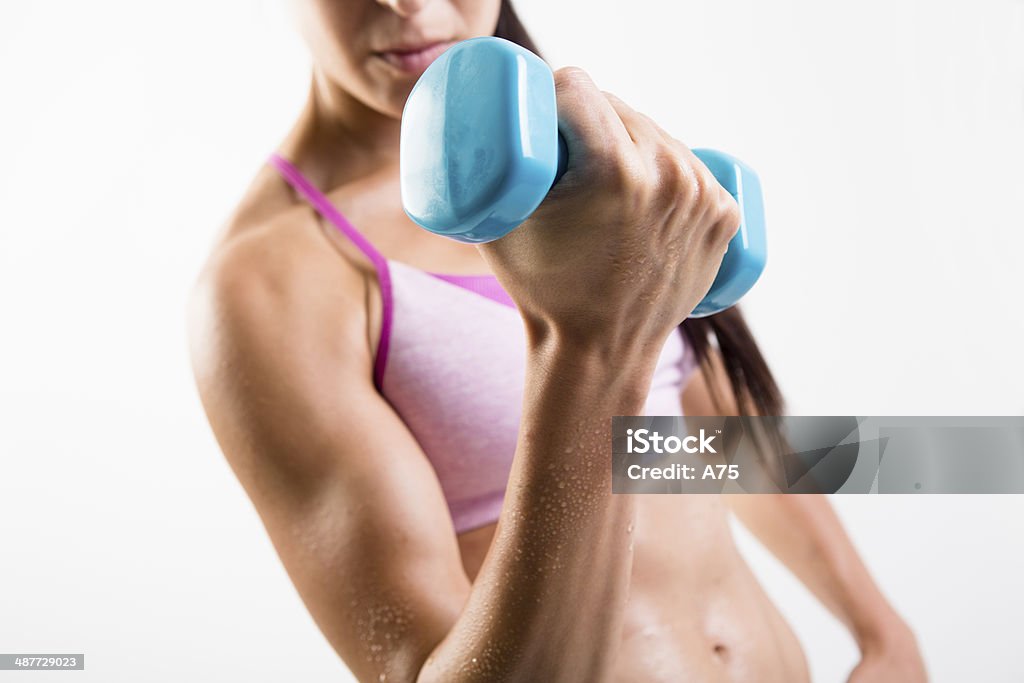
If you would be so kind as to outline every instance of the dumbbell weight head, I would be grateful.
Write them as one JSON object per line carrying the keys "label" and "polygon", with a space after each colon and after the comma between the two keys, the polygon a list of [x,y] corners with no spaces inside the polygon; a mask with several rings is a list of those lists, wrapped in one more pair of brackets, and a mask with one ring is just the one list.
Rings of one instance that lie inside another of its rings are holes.
{"label": "dumbbell weight head", "polygon": [[535,54],[504,39],[484,37],[464,41],[448,49],[433,62],[415,84],[403,111],[400,148],[401,190],[403,206],[411,219],[427,230],[464,242],[478,243],[496,240],[518,226],[538,207],[557,178],[559,150],[554,84],[550,68]]}
{"label": "dumbbell weight head", "polygon": [[694,148],[693,152],[709,169],[719,182],[736,200],[740,209],[741,221],[737,233],[731,240],[716,277],[709,291],[691,314],[692,318],[706,317],[722,311],[736,304],[756,283],[765,269],[767,256],[766,230],[763,194],[759,178],[753,170],[737,158],[717,150]]}

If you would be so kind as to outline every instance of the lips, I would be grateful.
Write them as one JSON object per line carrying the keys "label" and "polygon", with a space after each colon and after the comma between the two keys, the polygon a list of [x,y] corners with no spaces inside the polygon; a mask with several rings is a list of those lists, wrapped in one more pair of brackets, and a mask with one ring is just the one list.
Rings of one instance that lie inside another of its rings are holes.
{"label": "lips", "polygon": [[377,52],[376,55],[389,64],[400,71],[412,74],[422,73],[434,60],[455,43],[455,41],[444,41],[392,49],[385,51]]}

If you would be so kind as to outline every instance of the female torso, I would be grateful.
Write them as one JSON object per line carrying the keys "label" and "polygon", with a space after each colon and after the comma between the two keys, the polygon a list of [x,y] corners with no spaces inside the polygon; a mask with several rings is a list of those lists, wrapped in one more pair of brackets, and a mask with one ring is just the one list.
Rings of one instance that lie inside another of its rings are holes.
{"label": "female torso", "polygon": [[[756,580],[734,544],[724,503],[717,495],[644,496],[637,506],[637,519],[634,529],[634,560],[626,617],[616,668],[618,681],[676,682],[681,681],[720,682],[798,683],[809,679],[804,657],[795,635]],[[492,526],[459,536],[463,561],[471,577],[482,560],[494,530]]]}
{"label": "female torso", "polygon": [[[726,505],[718,495],[640,496],[632,534],[634,558],[627,608],[616,665],[617,681],[776,681],[792,683],[808,679],[805,661],[795,636],[757,582],[733,542]],[[344,351],[365,356],[369,368],[380,340],[382,309],[379,285],[374,268],[353,244],[295,195],[272,169],[262,170],[222,240],[221,249],[242,238],[265,242],[269,251],[287,244],[295,259],[331,263],[352,283],[365,287],[362,306],[353,306],[349,312],[365,330],[365,338]],[[313,163],[305,165],[314,184],[332,188],[327,197],[387,258],[425,271],[458,274],[486,274],[487,267],[474,246],[456,243],[424,232],[407,219],[398,202],[397,174],[391,165],[364,175]],[[458,549],[467,578],[474,581],[494,537],[495,523],[457,534]],[[702,409],[701,375],[697,372],[682,400],[693,411]],[[362,381],[373,382],[369,374]]]}

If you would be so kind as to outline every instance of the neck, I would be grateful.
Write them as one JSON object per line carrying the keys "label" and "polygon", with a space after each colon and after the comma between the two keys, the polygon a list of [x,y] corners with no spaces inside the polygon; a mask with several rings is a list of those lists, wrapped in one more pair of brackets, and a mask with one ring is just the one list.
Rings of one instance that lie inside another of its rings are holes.
{"label": "neck", "polygon": [[314,69],[311,86],[304,108],[292,130],[280,148],[282,153],[293,160],[320,188],[329,189],[352,179],[390,168],[398,168],[400,120],[370,108],[351,94],[333,83],[318,69]]}

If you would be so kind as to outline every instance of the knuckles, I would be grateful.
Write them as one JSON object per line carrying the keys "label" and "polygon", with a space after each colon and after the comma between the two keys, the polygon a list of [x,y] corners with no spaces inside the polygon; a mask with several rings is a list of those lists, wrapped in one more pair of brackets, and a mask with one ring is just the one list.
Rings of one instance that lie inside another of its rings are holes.
{"label": "knuckles", "polygon": [[664,146],[655,154],[654,165],[656,172],[656,187],[653,192],[662,206],[674,205],[686,201],[689,193],[687,189],[693,182],[691,171],[675,151]]}
{"label": "knuckles", "polygon": [[678,155],[672,149],[662,149],[656,154],[655,165],[657,169],[659,185],[663,191],[677,197],[683,192],[690,181],[690,176]]}
{"label": "knuckles", "polygon": [[595,183],[604,192],[619,196],[626,195],[646,194],[650,183],[641,166],[629,151],[615,147],[609,147],[601,150],[594,161],[593,170]]}
{"label": "knuckles", "polygon": [[735,199],[723,190],[724,197],[720,198],[717,203],[715,220],[711,227],[712,239],[720,243],[725,243],[731,240],[739,230],[742,217],[740,209]]}
{"label": "knuckles", "polygon": [[693,180],[691,184],[691,200],[694,206],[705,212],[714,208],[714,196],[712,189],[717,185],[717,181],[709,177],[710,173],[699,165],[699,162],[691,161],[694,172]]}
{"label": "knuckles", "polygon": [[554,71],[554,80],[556,92],[573,91],[580,87],[594,84],[592,80],[587,72],[581,68],[574,66],[565,66]]}
{"label": "knuckles", "polygon": [[[654,159],[642,159],[635,146],[609,136],[595,145],[586,147],[585,185],[590,187],[599,201],[625,201],[627,206],[639,207],[650,203],[662,208],[684,205],[689,209],[677,213],[701,225],[709,242],[724,245],[737,233],[742,215],[735,199],[725,191],[707,168],[688,152],[684,145],[673,139],[657,139],[653,141]],[[622,102],[613,94],[599,90],[587,72],[579,67],[567,66],[554,71],[556,98],[561,102],[573,101],[575,107],[586,107],[589,97],[604,97],[611,103]],[[651,123],[648,135],[659,129],[649,117],[643,116]]]}

